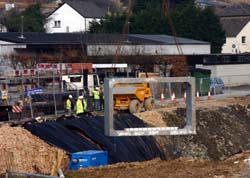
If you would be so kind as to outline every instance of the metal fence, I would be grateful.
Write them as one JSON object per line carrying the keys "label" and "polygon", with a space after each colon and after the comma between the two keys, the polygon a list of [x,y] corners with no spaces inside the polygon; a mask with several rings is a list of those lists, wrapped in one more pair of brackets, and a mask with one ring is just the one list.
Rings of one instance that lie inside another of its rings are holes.
{"label": "metal fence", "polygon": [[[1,92],[1,105],[14,106],[19,100],[22,104],[22,113],[17,113],[9,112],[5,116],[1,115],[1,118],[9,119],[32,118],[47,115],[58,115],[65,112],[65,103],[69,94],[71,94],[75,103],[78,96],[83,94],[87,100],[88,106],[88,110],[93,111],[93,100],[87,87],[85,90],[72,90],[64,85],[59,76],[51,75],[53,76],[20,77],[22,78],[8,78],[0,80]],[[196,93],[198,92],[200,96],[207,96],[209,93],[215,97],[240,96],[250,94],[250,75],[239,75],[237,76],[225,76],[205,78],[196,78]],[[150,84],[151,86],[153,95],[157,101],[165,100],[171,102],[173,95],[177,99],[184,101],[186,89],[185,83],[160,83],[156,84]],[[217,79],[213,85],[211,81],[213,79]],[[220,79],[223,84],[218,83]]]}
{"label": "metal fence", "polygon": [[[8,114],[4,117],[4,120],[16,119],[29,118],[34,118],[39,116],[50,115],[57,115],[61,114],[65,112],[65,103],[70,93],[73,97],[74,103],[79,95],[84,95],[88,101],[90,110],[92,105],[91,100],[89,97],[89,93],[87,92],[88,88],[81,90],[75,90],[68,89],[65,85],[61,80],[60,76],[48,76],[38,77],[34,77],[8,78],[0,80],[1,102],[1,106],[9,106],[13,108],[8,110]],[[18,108],[20,105],[22,112],[12,112],[14,108]]]}
{"label": "metal fence", "polygon": [[19,177],[28,178],[64,178],[64,176],[61,170],[58,172],[60,172],[58,177],[54,176],[45,175],[41,174],[37,174],[22,172],[20,171],[6,170],[5,178],[18,178],[16,177],[21,178]]}
{"label": "metal fence", "polygon": [[[205,99],[207,99],[208,94],[213,95],[213,98],[219,98],[233,96],[239,96],[250,95],[250,75],[239,75],[235,76],[224,76],[205,78],[197,78],[195,79],[196,87],[196,94],[200,97],[205,96],[204,100]],[[177,100],[184,101],[185,97],[186,89],[185,83],[179,84],[181,83],[158,83],[160,84],[151,85],[152,91],[154,96],[156,100],[161,100],[163,95],[163,99],[169,101],[170,103],[173,97],[174,96]]]}

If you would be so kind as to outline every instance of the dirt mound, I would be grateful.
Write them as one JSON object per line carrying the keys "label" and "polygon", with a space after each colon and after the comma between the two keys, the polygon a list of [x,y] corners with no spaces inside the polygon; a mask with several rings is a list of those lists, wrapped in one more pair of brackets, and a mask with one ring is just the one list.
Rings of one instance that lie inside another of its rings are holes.
{"label": "dirt mound", "polygon": [[93,178],[91,177],[100,178],[120,177],[133,178],[146,178],[144,177],[153,178],[210,178],[245,178],[249,177],[250,170],[248,160],[249,162],[250,154],[249,152],[245,152],[233,157],[232,159],[218,162],[216,161],[203,160],[201,159],[199,160],[191,158],[181,158],[169,161],[163,161],[159,159],[155,159],[150,161],[129,163],[121,163],[107,166],[99,168],[93,168],[83,169],[78,172],[66,172],[67,177],[79,177]]}
{"label": "dirt mound", "polygon": [[[196,111],[197,119],[197,134],[188,136],[165,136],[157,137],[157,139],[165,149],[169,159],[181,157],[192,157],[215,160],[223,160],[233,155],[241,152],[250,149],[250,139],[246,136],[250,134],[250,118],[249,120],[250,112],[248,106],[244,106],[237,104],[223,107],[219,107],[215,109],[199,109]],[[185,123],[184,119],[186,114],[179,112],[177,114],[169,113],[164,113],[163,118],[169,126],[174,126],[183,127]]]}
{"label": "dirt mound", "polygon": [[[38,172],[46,174],[50,173],[52,169],[53,165],[57,161],[58,157],[58,151],[63,152],[60,150],[52,147],[30,133],[26,130],[20,127],[12,127],[5,125],[0,128],[0,173],[4,173],[6,169],[33,173]],[[64,151],[62,154],[65,155]]]}

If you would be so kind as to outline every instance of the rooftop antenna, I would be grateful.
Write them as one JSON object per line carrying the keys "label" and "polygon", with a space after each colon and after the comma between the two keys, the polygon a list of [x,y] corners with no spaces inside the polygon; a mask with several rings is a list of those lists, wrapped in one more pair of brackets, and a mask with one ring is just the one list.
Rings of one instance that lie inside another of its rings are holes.
{"label": "rooftop antenna", "polygon": [[19,38],[24,39],[25,37],[23,35],[23,16],[21,16],[21,36],[19,36]]}

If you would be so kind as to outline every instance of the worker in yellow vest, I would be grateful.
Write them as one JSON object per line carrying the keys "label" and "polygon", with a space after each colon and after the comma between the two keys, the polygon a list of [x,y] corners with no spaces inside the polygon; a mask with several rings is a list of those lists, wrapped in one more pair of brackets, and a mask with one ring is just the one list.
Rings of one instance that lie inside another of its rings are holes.
{"label": "worker in yellow vest", "polygon": [[72,95],[69,95],[67,100],[66,101],[66,111],[68,116],[71,116],[73,108],[74,108],[73,100],[72,97],[73,99]]}
{"label": "worker in yellow vest", "polygon": [[94,106],[96,111],[100,111],[100,88],[99,87],[95,87],[93,91],[92,92],[94,100]]}
{"label": "worker in yellow vest", "polygon": [[82,95],[78,97],[76,104],[76,115],[79,116],[83,114],[84,114],[84,113],[86,110],[87,106],[87,102],[85,101],[83,96]]}

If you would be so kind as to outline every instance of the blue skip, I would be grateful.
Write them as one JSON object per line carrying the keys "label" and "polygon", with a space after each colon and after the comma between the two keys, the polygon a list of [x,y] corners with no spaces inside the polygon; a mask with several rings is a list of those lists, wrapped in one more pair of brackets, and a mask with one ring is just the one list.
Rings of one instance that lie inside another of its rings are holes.
{"label": "blue skip", "polygon": [[85,151],[73,153],[72,152],[70,162],[68,166],[68,169],[73,170],[78,170],[82,168],[86,168],[91,166],[95,167],[107,165],[108,164],[107,151],[95,150],[87,150],[89,151]]}

